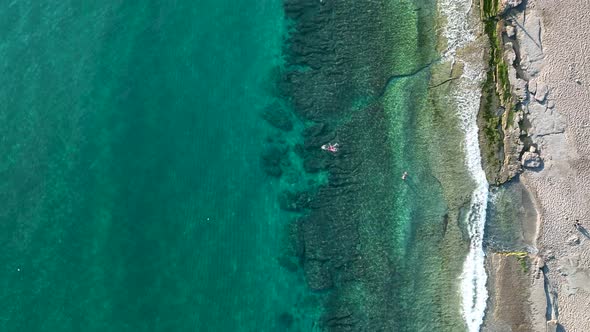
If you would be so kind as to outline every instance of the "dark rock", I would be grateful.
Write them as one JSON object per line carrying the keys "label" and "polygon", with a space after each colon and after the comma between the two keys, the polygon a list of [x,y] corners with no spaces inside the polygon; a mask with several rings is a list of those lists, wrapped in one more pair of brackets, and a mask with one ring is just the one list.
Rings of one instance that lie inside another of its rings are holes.
{"label": "dark rock", "polygon": [[[341,302],[335,303],[330,303],[329,310],[325,315],[322,323],[325,327],[327,331],[335,331],[339,332],[344,331],[358,331],[359,320],[356,316],[356,314],[350,307],[355,305],[347,302]],[[380,329],[374,331],[384,331]]]}
{"label": "dark rock", "polygon": [[323,123],[318,123],[306,128],[303,133],[304,137],[315,137],[320,136],[326,133],[327,131],[327,126]]}
{"label": "dark rock", "polygon": [[287,329],[289,329],[292,325],[294,321],[294,316],[289,313],[286,312],[279,315],[278,320],[279,325],[284,328]]}
{"label": "dark rock", "polygon": [[275,127],[284,131],[291,131],[293,128],[293,124],[290,112],[284,109],[280,103],[276,102],[267,107],[261,114],[262,118],[266,120],[270,124]]}
{"label": "dark rock", "polygon": [[306,260],[304,265],[306,280],[310,288],[315,291],[320,291],[329,289],[333,287],[333,282],[331,278],[330,272],[325,263],[317,260]]}
{"label": "dark rock", "polygon": [[335,138],[335,133],[329,130],[327,126],[322,123],[320,123],[307,128],[303,131],[304,141],[304,148],[307,150],[320,150],[321,146],[329,142]]}
{"label": "dark rock", "polygon": [[295,154],[301,158],[303,158],[305,152],[304,147],[302,144],[296,144],[294,147],[293,152],[294,150]]}
{"label": "dark rock", "polygon": [[294,272],[298,271],[299,267],[297,260],[295,257],[290,257],[285,255],[278,257],[278,262],[280,266],[281,266],[289,271]]}
{"label": "dark rock", "polygon": [[298,192],[286,190],[282,192],[279,196],[279,204],[282,209],[287,211],[300,212],[305,209],[309,208],[312,198],[309,192],[303,191]]}
{"label": "dark rock", "polygon": [[283,171],[281,166],[282,160],[286,157],[286,153],[288,149],[274,145],[272,145],[264,150],[261,156],[261,165],[264,172],[271,176],[278,177],[282,175]]}
{"label": "dark rock", "polygon": [[447,234],[446,233],[448,227],[449,219],[449,215],[447,212],[443,217],[442,226],[443,234]]}
{"label": "dark rock", "polygon": [[580,244],[580,239],[579,237],[574,235],[567,239],[566,242],[569,245],[574,246]]}
{"label": "dark rock", "polygon": [[326,169],[328,165],[328,158],[331,156],[327,152],[319,150],[315,151],[304,155],[304,168],[306,172],[311,173],[315,173]]}

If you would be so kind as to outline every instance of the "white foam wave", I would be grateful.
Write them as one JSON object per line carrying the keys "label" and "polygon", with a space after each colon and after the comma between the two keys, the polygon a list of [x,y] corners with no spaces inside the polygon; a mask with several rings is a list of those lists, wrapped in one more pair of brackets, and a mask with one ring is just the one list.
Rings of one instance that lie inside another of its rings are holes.
{"label": "white foam wave", "polygon": [[[478,129],[476,121],[481,94],[481,85],[484,69],[481,63],[464,62],[463,74],[453,95],[461,125],[465,135],[465,142],[466,166],[476,184],[476,188],[472,194],[470,210],[467,217],[470,240],[470,249],[463,266],[463,271],[461,275],[462,310],[469,332],[478,332],[483,321],[488,295],[486,285],[487,277],[484,265],[483,237],[486,215],[489,186],[481,165],[481,157],[478,138]],[[439,0],[440,12],[446,17],[447,21],[443,34],[447,39],[447,49],[443,54],[443,60],[454,62],[458,60],[455,58],[457,49],[465,46],[475,40],[475,33],[469,25],[470,17],[471,3],[466,1],[446,0]]]}
{"label": "white foam wave", "polygon": [[465,46],[469,43],[475,40],[475,34],[469,24],[470,21],[471,1],[443,0],[439,0],[439,5],[440,11],[445,17],[447,22],[442,33],[447,40],[447,48],[443,53],[443,59],[454,58],[457,49]]}

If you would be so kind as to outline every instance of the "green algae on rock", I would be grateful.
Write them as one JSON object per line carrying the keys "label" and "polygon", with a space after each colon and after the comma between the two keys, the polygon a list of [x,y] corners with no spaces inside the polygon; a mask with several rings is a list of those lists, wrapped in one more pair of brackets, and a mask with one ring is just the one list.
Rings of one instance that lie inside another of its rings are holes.
{"label": "green algae on rock", "polygon": [[489,40],[488,53],[487,57],[488,67],[486,80],[482,89],[482,98],[478,120],[480,128],[480,144],[482,152],[482,160],[484,169],[489,182],[496,185],[504,183],[508,181],[520,172],[520,164],[519,160],[523,147],[521,140],[522,123],[523,115],[519,99],[513,93],[514,88],[509,79],[509,66],[513,66],[513,60],[507,61],[506,56],[504,39],[510,37],[505,37],[505,21],[503,17],[506,9],[502,8],[499,0],[480,0],[480,14],[484,24],[484,30]]}

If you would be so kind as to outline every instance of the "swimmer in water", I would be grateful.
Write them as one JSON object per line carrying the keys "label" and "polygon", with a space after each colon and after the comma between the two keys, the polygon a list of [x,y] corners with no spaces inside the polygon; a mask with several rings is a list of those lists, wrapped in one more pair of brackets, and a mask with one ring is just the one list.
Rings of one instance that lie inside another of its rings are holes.
{"label": "swimmer in water", "polygon": [[330,152],[335,153],[338,151],[339,144],[337,143],[333,144],[329,143],[321,146],[322,149]]}
{"label": "swimmer in water", "polygon": [[408,174],[405,170],[402,175],[402,180],[406,181],[405,180],[407,179],[408,175]]}

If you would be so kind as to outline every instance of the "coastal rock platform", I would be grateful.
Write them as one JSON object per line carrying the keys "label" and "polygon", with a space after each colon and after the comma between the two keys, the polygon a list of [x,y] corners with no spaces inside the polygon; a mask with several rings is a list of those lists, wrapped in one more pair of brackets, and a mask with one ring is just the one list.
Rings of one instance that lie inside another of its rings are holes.
{"label": "coastal rock platform", "polygon": [[[525,170],[521,178],[535,198],[539,213],[539,232],[537,240],[538,255],[544,262],[542,269],[545,296],[532,300],[533,311],[545,313],[546,331],[590,331],[590,314],[587,309],[590,296],[590,214],[590,163],[587,156],[590,152],[590,114],[586,110],[590,100],[590,66],[590,44],[582,31],[590,30],[590,3],[577,1],[529,0],[524,8],[510,13],[510,19],[514,24],[522,75],[528,82],[529,102],[526,109],[527,135],[528,144],[535,146],[538,150],[525,153],[523,163],[535,166],[538,160],[535,153],[540,153],[543,159],[542,167],[532,170]],[[574,226],[579,221],[582,226]]]}

